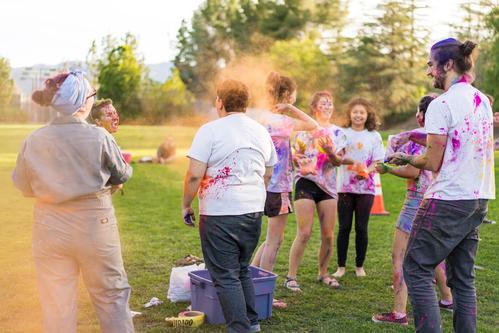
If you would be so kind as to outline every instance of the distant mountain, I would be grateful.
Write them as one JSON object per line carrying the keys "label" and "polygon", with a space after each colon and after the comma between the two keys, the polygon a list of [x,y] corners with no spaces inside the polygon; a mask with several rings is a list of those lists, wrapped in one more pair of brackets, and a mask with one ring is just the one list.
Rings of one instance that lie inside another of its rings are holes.
{"label": "distant mountain", "polygon": [[172,62],[164,62],[162,63],[154,64],[150,64],[146,65],[149,70],[149,78],[156,81],[161,82],[161,83],[166,81],[169,77],[174,66]]}
{"label": "distant mountain", "polygon": [[[68,62],[60,64],[52,65],[37,64],[30,67],[24,67],[12,68],[12,77],[18,90],[19,91],[24,94],[31,94],[32,91],[41,87],[44,80],[48,77],[60,71],[67,70],[81,69],[85,71],[87,70],[86,64],[82,62]],[[163,82],[167,80],[171,73],[174,64],[170,62],[163,62],[165,63],[150,64],[146,66],[149,72],[149,78],[159,82]]]}

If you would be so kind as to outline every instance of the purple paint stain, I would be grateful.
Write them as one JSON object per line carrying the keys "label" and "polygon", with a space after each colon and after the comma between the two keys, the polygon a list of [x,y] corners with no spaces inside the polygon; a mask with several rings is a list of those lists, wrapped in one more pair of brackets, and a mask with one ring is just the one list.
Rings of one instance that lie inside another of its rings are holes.
{"label": "purple paint stain", "polygon": [[475,93],[474,98],[474,105],[476,109],[479,105],[480,105],[482,100],[481,99],[481,98],[478,93]]}
{"label": "purple paint stain", "polygon": [[[410,137],[411,140],[424,141],[426,140],[427,136],[427,134],[423,132],[417,131],[419,130],[415,130],[411,132]],[[442,130],[442,128],[439,129]]]}
{"label": "purple paint stain", "polygon": [[452,142],[453,152],[453,158],[452,156],[451,162],[452,162],[456,161],[457,157],[457,152],[460,148],[461,147],[461,143],[458,137],[459,135],[457,130],[454,131],[454,136],[451,141]]}

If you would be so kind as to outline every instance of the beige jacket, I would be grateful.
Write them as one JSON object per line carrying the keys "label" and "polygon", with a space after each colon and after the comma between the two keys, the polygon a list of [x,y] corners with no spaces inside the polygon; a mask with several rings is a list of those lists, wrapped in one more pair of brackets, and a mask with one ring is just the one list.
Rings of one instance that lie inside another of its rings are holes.
{"label": "beige jacket", "polygon": [[125,162],[113,137],[105,130],[72,116],[62,116],[57,118],[49,124],[35,131],[23,142],[18,155],[13,177],[14,184],[25,196],[34,197],[41,201],[49,203],[59,203],[98,193],[109,190],[109,186],[121,184],[127,181],[132,173],[132,168]]}

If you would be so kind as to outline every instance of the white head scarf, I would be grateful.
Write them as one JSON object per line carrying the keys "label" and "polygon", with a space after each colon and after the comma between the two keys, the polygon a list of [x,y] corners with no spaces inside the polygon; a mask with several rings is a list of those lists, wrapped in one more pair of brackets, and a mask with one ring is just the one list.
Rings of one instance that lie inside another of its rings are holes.
{"label": "white head scarf", "polygon": [[90,89],[90,84],[82,71],[74,71],[69,73],[69,74],[54,96],[51,103],[52,107],[56,110],[66,115],[71,115],[78,111],[84,104],[87,98],[87,94]]}

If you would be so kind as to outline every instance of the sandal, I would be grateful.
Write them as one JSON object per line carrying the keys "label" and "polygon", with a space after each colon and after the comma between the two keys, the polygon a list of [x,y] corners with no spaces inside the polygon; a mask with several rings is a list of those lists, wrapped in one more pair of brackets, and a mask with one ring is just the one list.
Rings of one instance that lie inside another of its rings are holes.
{"label": "sandal", "polygon": [[283,309],[287,308],[287,303],[284,302],[284,301],[276,299],[273,299],[272,302],[272,306],[277,309]]}
{"label": "sandal", "polygon": [[334,289],[339,289],[340,287],[340,285],[337,280],[333,278],[328,275],[324,275],[326,276],[318,276],[317,281],[326,285]]}
{"label": "sandal", "polygon": [[295,278],[293,278],[287,277],[286,280],[283,285],[286,288],[294,292],[302,292],[300,286]]}

